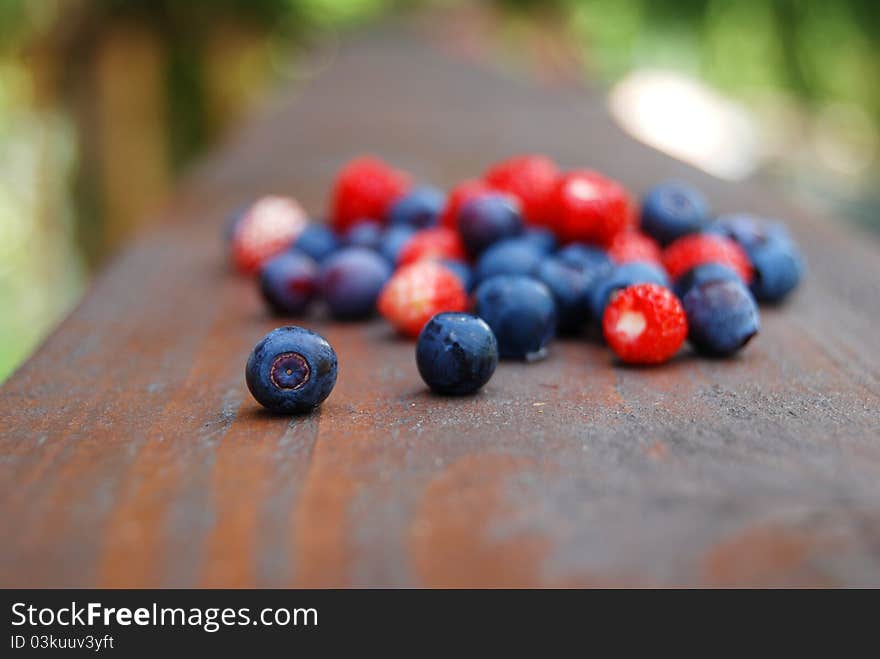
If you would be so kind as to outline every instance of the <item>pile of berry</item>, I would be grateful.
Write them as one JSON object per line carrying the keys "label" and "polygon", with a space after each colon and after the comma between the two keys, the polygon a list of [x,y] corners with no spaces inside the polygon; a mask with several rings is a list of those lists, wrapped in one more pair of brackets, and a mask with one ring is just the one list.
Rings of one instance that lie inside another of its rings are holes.
{"label": "pile of berry", "polygon": [[[419,371],[434,391],[457,394],[475,392],[491,377],[499,358],[533,360],[543,358],[554,336],[586,334],[603,339],[621,361],[631,364],[659,364],[675,356],[686,339],[701,354],[719,357],[735,354],[759,331],[758,303],[779,303],[797,286],[802,274],[802,260],[793,239],[782,224],[743,214],[714,216],[700,191],[685,183],[667,182],[650,189],[638,205],[622,184],[592,170],[561,171],[548,157],[524,154],[491,166],[481,178],[461,182],[447,194],[429,185],[414,185],[410,176],[371,156],[353,159],[339,171],[332,189],[327,223],[311,222],[295,199],[277,196],[264,197],[236,215],[227,227],[231,258],[239,272],[258,276],[263,297],[275,314],[300,317],[320,300],[334,319],[361,320],[378,312],[403,336],[418,338],[416,354]],[[285,392],[294,399],[311,386],[308,360],[288,345],[291,333],[287,327],[267,343],[280,346],[254,368],[264,368],[270,393]],[[315,339],[294,332],[297,346]],[[305,377],[297,387],[282,379]],[[283,357],[282,372],[274,362]]]}

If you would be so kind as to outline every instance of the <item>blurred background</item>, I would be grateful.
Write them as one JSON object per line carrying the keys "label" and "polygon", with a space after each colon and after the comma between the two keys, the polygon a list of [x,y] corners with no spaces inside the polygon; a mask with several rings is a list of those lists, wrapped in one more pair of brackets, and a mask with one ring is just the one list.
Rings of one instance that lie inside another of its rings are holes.
{"label": "blurred background", "polygon": [[294,84],[305,74],[297,66],[314,47],[337,42],[343,32],[372,21],[401,18],[448,37],[448,45],[469,57],[550,82],[580,78],[605,92],[610,114],[632,136],[723,179],[762,178],[785,194],[878,237],[880,231],[880,3],[872,0],[501,0],[478,2],[443,0],[0,0],[0,381],[8,376],[75,304],[96,268],[150,217],[194,158],[217,141],[278,84]]}

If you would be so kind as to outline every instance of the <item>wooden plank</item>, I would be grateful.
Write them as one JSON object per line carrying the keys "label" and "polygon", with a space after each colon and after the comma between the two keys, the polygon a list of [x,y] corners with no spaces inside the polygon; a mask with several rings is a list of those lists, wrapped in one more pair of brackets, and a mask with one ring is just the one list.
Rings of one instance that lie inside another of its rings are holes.
{"label": "wooden plank", "polygon": [[[275,104],[193,175],[165,213],[163,225],[118,257],[97,280],[84,301],[40,350],[0,391],[0,584],[7,586],[717,585],[880,585],[880,357],[877,350],[879,251],[876,244],[782,202],[755,185],[732,185],[709,178],[627,139],[610,123],[596,94],[576,87],[544,88],[509,79],[452,58],[411,37],[378,31],[345,45],[327,70]],[[308,323],[329,338],[341,358],[338,386],[320,412],[290,420],[263,413],[249,396],[242,375],[249,347],[279,321],[267,316],[252,284],[227,273],[219,234],[223,216],[238,204],[267,191],[291,192],[318,213],[334,170],[352,154],[374,151],[440,185],[477,174],[494,158],[529,150],[545,151],[567,166],[590,164],[640,190],[660,179],[682,176],[704,187],[720,211],[749,210],[785,217],[803,246],[811,269],[805,286],[784,309],[763,311],[763,333],[738,360],[701,361],[686,353],[662,369],[617,367],[605,349],[581,340],[557,341],[548,360],[535,364],[504,363],[481,395],[460,401],[427,395],[415,368],[412,345],[394,337],[383,323],[334,324],[317,317]]]}

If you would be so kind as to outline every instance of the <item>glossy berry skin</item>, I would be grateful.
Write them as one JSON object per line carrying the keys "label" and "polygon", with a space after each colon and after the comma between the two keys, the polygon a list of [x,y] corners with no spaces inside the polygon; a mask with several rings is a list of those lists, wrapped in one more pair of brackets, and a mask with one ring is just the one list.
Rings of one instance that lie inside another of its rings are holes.
{"label": "glossy berry skin", "polygon": [[652,283],[662,286],[668,286],[669,282],[665,272],[655,264],[638,262],[631,262],[621,264],[599,274],[591,283],[586,296],[586,303],[591,321],[596,324],[601,324],[606,307],[613,294],[620,290],[636,284],[647,283]]}
{"label": "glossy berry skin", "polygon": [[400,253],[404,246],[416,232],[418,230],[406,225],[395,225],[387,228],[383,236],[379,246],[379,251],[392,265],[396,265],[399,259]]}
{"label": "glossy berry skin", "polygon": [[556,304],[557,320],[557,333],[562,334],[570,334],[575,333],[583,327],[587,320],[588,310],[584,300],[593,278],[593,273],[579,266],[571,265],[558,258],[550,257],[542,261],[536,272],[535,277],[547,286],[553,297]]}
{"label": "glossy berry skin", "polygon": [[458,230],[466,249],[470,255],[477,256],[494,243],[519,235],[523,229],[523,220],[516,201],[506,195],[494,193],[479,196],[462,205],[458,218]]}
{"label": "glossy berry skin", "polygon": [[674,291],[681,300],[693,286],[711,281],[742,281],[737,273],[729,267],[718,263],[707,263],[693,268],[677,279],[674,286]]}
{"label": "glossy berry skin", "polygon": [[300,315],[305,313],[317,294],[319,269],[317,263],[309,256],[296,250],[290,250],[271,259],[263,268],[260,275],[260,289],[264,299],[272,310],[278,315]]}
{"label": "glossy berry skin", "polygon": [[564,242],[580,242],[608,246],[615,236],[631,227],[633,223],[632,202],[625,188],[619,183],[596,172],[588,170],[576,170],[559,177],[554,194],[555,206],[554,216],[556,232]]}
{"label": "glossy berry skin", "polygon": [[501,358],[520,359],[534,361],[546,357],[548,345],[555,335],[556,321],[556,308],[552,295],[544,284],[533,278],[521,275],[497,275],[481,283],[474,293],[475,313],[489,325],[496,337]]}
{"label": "glossy berry skin", "polygon": [[650,189],[643,198],[640,224],[643,231],[662,245],[666,245],[685,235],[701,231],[710,220],[710,211],[708,202],[703,194],[695,187],[686,183],[673,181],[660,184]]}
{"label": "glossy berry skin", "polygon": [[431,227],[438,223],[440,214],[446,204],[446,195],[439,189],[432,186],[422,185],[411,190],[392,204],[388,212],[387,221],[390,226],[404,225],[419,229]]}
{"label": "glossy berry skin", "polygon": [[320,291],[332,315],[339,320],[351,320],[369,317],[375,312],[377,299],[383,287],[391,275],[392,269],[387,260],[373,250],[360,247],[347,247],[338,251],[324,261],[320,273]]}
{"label": "glossy berry skin", "polygon": [[361,220],[351,226],[345,235],[345,243],[349,246],[364,247],[378,251],[384,238],[384,230],[381,224],[373,220]]}
{"label": "glossy berry skin", "polygon": [[246,383],[252,395],[261,405],[276,413],[292,414],[308,412],[318,406],[329,396],[336,382],[338,365],[335,351],[323,337],[307,329],[294,326],[276,328],[258,342],[250,354],[245,369]]}
{"label": "glossy berry skin", "polygon": [[645,365],[658,364],[669,360],[679,349],[687,336],[688,328],[686,316],[680,300],[668,289],[656,284],[646,283],[628,287],[617,293],[609,303],[603,315],[603,331],[606,342],[623,363]]}
{"label": "glossy berry skin", "polygon": [[675,280],[696,266],[714,262],[727,266],[736,272],[744,282],[750,282],[752,278],[752,267],[746,252],[734,241],[723,236],[711,233],[700,233],[687,235],[675,241],[666,248],[663,253],[663,264],[671,278]]}
{"label": "glossy berry skin", "polygon": [[345,164],[338,173],[332,188],[330,216],[333,228],[340,234],[345,234],[353,224],[366,218],[384,222],[389,208],[410,189],[411,178],[403,172],[396,170],[377,158],[369,156],[363,156],[354,159]]}
{"label": "glossy berry skin", "polygon": [[489,193],[496,192],[489,184],[480,179],[468,179],[457,184],[448,194],[445,205],[440,215],[439,224],[452,229],[456,229],[457,225],[459,212],[462,206],[473,198]]}
{"label": "glossy berry skin", "polygon": [[476,285],[494,276],[503,274],[530,275],[534,274],[544,257],[543,252],[531,243],[520,238],[512,238],[495,244],[485,250],[475,264],[474,277]]}
{"label": "glossy berry skin", "polygon": [[308,220],[301,206],[292,198],[272,195],[261,198],[249,207],[234,224],[230,246],[233,263],[238,271],[243,274],[252,275],[259,273],[263,265],[270,259],[288,248],[306,228]]}
{"label": "glossy berry skin", "polygon": [[616,263],[623,263],[636,261],[662,264],[662,253],[659,245],[653,238],[639,231],[626,231],[617,235],[612,241],[608,249],[608,256]]}
{"label": "glossy berry skin", "polygon": [[398,265],[405,265],[422,260],[461,259],[466,259],[466,251],[459,235],[455,230],[444,227],[435,227],[417,231],[402,247],[398,256]]}
{"label": "glossy berry skin", "polygon": [[523,241],[531,244],[544,253],[549,254],[557,248],[557,241],[555,236],[549,229],[537,227],[527,227],[520,237]]}
{"label": "glossy berry skin", "polygon": [[748,289],[740,280],[716,280],[694,284],[681,301],[688,320],[688,339],[695,349],[702,354],[717,357],[728,357],[740,350],[759,331],[760,325],[758,309],[755,301]]}
{"label": "glossy berry skin", "polygon": [[473,280],[473,274],[469,265],[461,260],[451,259],[443,259],[437,262],[439,263],[447,268],[456,275],[466,291],[471,291]]}
{"label": "glossy berry skin", "polygon": [[416,348],[416,360],[420,376],[434,392],[446,395],[466,395],[475,393],[487,383],[495,372],[499,357],[498,344],[492,331],[485,321],[471,314],[450,312],[437,314],[427,322],[418,337]]}
{"label": "glossy berry skin", "polygon": [[494,188],[510,195],[517,199],[521,206],[523,216],[528,224],[540,226],[551,226],[554,216],[554,196],[557,180],[560,174],[558,167],[550,158],[537,154],[527,154],[510,158],[492,165],[484,174],[483,179]]}
{"label": "glossy berry skin", "polygon": [[593,246],[585,245],[578,243],[572,243],[560,249],[556,254],[557,257],[567,264],[577,266],[589,271],[594,272],[606,271],[611,267],[613,263],[606,251],[600,248]]}
{"label": "glossy berry skin", "polygon": [[310,223],[299,235],[292,245],[292,248],[306,254],[319,263],[321,262],[340,247],[340,243],[335,233],[330,228],[323,224],[314,223]]}
{"label": "glossy berry skin", "polygon": [[468,306],[468,299],[466,290],[459,278],[448,268],[438,262],[426,260],[418,262],[399,268],[383,288],[377,303],[380,313],[402,335],[415,338],[429,319],[438,313],[448,311],[465,311]]}

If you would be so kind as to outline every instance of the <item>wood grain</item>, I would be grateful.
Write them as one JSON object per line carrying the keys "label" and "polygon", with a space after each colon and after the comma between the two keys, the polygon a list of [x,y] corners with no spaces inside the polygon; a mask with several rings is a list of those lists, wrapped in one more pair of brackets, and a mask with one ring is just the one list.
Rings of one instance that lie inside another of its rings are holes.
{"label": "wood grain", "polygon": [[[878,349],[880,248],[869,240],[787,204],[757,186],[716,181],[629,140],[608,119],[598,94],[575,86],[539,87],[458,61],[408,34],[380,30],[343,45],[323,71],[277,101],[191,176],[163,215],[161,224],[107,266],[77,310],[0,392],[0,586],[125,586],[880,585],[880,358]],[[263,192],[293,193],[318,214],[334,170],[351,155],[375,151],[424,179],[446,185],[478,173],[495,158],[530,150],[545,151],[567,166],[588,165],[605,171],[638,191],[662,178],[684,177],[704,187],[719,211],[750,210],[786,218],[803,246],[810,266],[807,282],[787,307],[763,311],[763,333],[738,360],[707,362],[685,352],[667,367],[639,370],[617,366],[605,349],[583,340],[557,341],[548,360],[535,364],[504,363],[481,395],[463,400],[432,398],[414,368],[413,346],[394,337],[383,323],[334,324],[316,316],[307,323],[327,336],[340,355],[339,385],[320,411],[308,417],[282,418],[262,412],[246,391],[242,368],[251,345],[280,321],[266,315],[253,285],[226,272],[219,227],[229,210]]]}

